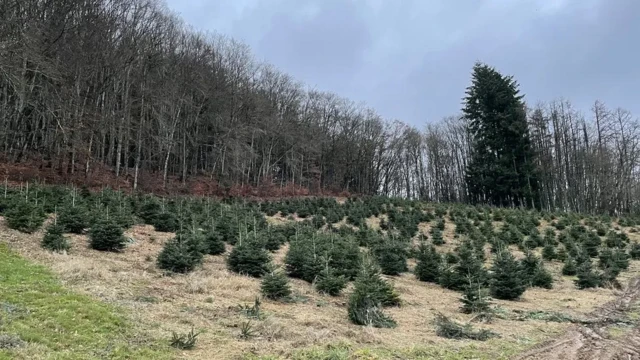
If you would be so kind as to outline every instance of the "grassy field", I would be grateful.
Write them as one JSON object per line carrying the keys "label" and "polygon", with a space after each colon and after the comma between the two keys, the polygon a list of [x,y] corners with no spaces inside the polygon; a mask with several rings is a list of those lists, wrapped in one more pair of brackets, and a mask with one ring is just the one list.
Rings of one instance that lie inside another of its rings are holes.
{"label": "grassy field", "polygon": [[[436,336],[432,322],[436,313],[443,313],[458,321],[467,322],[472,317],[458,312],[460,293],[432,284],[418,282],[411,272],[390,278],[401,296],[402,306],[387,311],[400,324],[394,329],[378,329],[352,325],[345,316],[349,290],[339,297],[329,297],[317,293],[309,283],[291,278],[296,303],[285,303],[263,300],[260,319],[250,319],[238,309],[240,305],[251,305],[260,291],[260,280],[234,274],[227,270],[224,256],[207,256],[202,267],[188,275],[167,276],[155,266],[155,258],[172,234],[157,232],[150,225],[135,225],[125,233],[135,241],[120,253],[97,252],[88,248],[86,235],[69,235],[72,246],[68,254],[51,253],[39,247],[42,232],[23,234],[0,225],[0,230],[11,247],[23,256],[47,267],[61,279],[63,287],[45,267],[29,263],[3,247],[0,272],[3,276],[1,302],[24,311],[3,325],[2,332],[16,335],[27,342],[27,346],[0,353],[9,358],[101,358],[153,358],[172,357],[167,344],[172,332],[185,333],[192,328],[201,332],[196,349],[172,354],[179,358],[202,359],[469,359],[507,359],[544,340],[563,332],[569,324],[532,318],[525,321],[510,319],[496,319],[491,323],[474,325],[500,333],[500,338],[482,342],[444,339]],[[553,290],[532,288],[518,301],[493,301],[496,308],[509,312],[546,311],[581,317],[615,297],[615,290],[605,288],[578,290],[572,283],[573,278],[560,275],[561,263],[549,265],[555,281]],[[640,271],[639,263],[634,261],[629,271],[620,275],[622,282]],[[286,244],[274,254],[274,262],[281,265],[287,250]],[[252,337],[241,339],[241,327],[248,322],[251,326]],[[445,235],[450,247],[456,241],[447,224]],[[64,288],[83,294],[77,295]]]}
{"label": "grassy field", "polygon": [[96,300],[86,295],[80,295],[65,288],[48,269],[24,259],[12,251],[4,244],[0,243],[0,359],[163,359],[172,357],[168,347],[153,341],[136,330],[120,309]]}
{"label": "grassy field", "polygon": [[[307,359],[509,359],[545,341],[565,334],[572,323],[592,320],[596,310],[619,297],[621,287],[640,275],[640,219],[636,218],[443,204],[380,197],[344,199],[322,198],[254,202],[238,200],[228,202],[205,198],[134,196],[106,189],[99,193],[59,187],[12,188],[0,201],[0,359]],[[377,327],[370,321],[353,320],[354,297],[372,293],[371,287],[363,291],[358,280],[367,269],[366,260],[386,269],[376,279],[389,285],[398,300],[383,307],[395,328]],[[504,279],[520,278],[522,291],[516,297],[501,297],[496,291],[485,311],[461,311],[464,282],[473,278],[488,289],[497,283],[501,253],[515,258]],[[286,270],[291,293],[283,299],[271,301],[261,287],[273,268]],[[346,273],[346,288],[329,297],[319,286],[322,269]],[[168,249],[183,251],[181,261],[197,254],[197,262],[184,273],[161,266]],[[592,273],[600,282],[591,286],[577,286],[575,273],[584,281],[585,273],[567,271],[567,264],[577,259],[596,268]],[[244,266],[258,263],[264,271],[252,278],[232,264],[242,252],[254,254],[245,258]],[[175,335],[197,332],[195,347],[187,350],[171,344]],[[95,241],[109,239],[109,223],[119,245],[116,251],[99,251]],[[425,244],[438,260],[427,266],[439,273],[438,278],[419,278],[427,262]],[[523,276],[532,263],[548,282],[544,286]],[[466,326],[455,335],[443,334],[442,320]],[[496,336],[469,341],[470,327]],[[626,338],[625,328],[610,328],[607,336]],[[53,238],[63,242],[56,252],[44,248]],[[177,242],[191,240],[189,254]]]}

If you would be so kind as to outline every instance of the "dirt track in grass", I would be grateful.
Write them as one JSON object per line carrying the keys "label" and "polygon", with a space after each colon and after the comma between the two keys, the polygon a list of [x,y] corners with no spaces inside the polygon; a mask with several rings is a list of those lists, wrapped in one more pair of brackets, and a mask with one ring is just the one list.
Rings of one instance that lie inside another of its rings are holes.
{"label": "dirt track in grass", "polygon": [[557,339],[546,342],[518,357],[517,360],[535,360],[539,359],[552,360],[621,360],[640,359],[640,331],[638,320],[637,305],[640,298],[640,277],[636,277],[630,280],[623,293],[614,300],[599,308],[591,314],[590,324],[577,325],[570,328],[566,334]]}

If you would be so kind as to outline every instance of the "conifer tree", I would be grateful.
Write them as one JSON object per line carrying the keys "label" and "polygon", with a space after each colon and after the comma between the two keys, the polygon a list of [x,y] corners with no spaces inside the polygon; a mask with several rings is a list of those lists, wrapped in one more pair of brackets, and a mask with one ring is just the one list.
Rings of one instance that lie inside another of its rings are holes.
{"label": "conifer tree", "polygon": [[69,233],[80,234],[84,231],[84,229],[89,227],[89,222],[87,216],[88,210],[82,206],[78,205],[73,206],[70,204],[60,209],[62,210],[58,213],[56,221],[58,225],[62,226],[65,232]]}
{"label": "conifer tree", "polygon": [[315,285],[317,290],[322,293],[332,296],[338,296],[342,290],[346,287],[347,283],[347,279],[342,275],[336,275],[334,270],[327,266],[322,272],[316,279]]}
{"label": "conifer tree", "polygon": [[63,235],[64,231],[63,227],[55,223],[48,226],[45,234],[42,240],[41,245],[45,249],[56,252],[61,252],[69,250],[70,245],[66,237]]}
{"label": "conifer tree", "polygon": [[555,248],[551,243],[547,243],[543,248],[542,255],[543,259],[549,261],[553,261],[556,257],[556,253]]}
{"label": "conifer tree", "polygon": [[383,306],[398,305],[399,299],[392,286],[382,279],[378,268],[370,261],[363,263],[363,267],[355,281],[354,289],[349,299],[348,308],[348,314],[349,318],[354,324],[384,328],[396,327],[396,322],[382,311]]}
{"label": "conifer tree", "polygon": [[202,263],[204,246],[201,237],[196,233],[180,233],[166,243],[157,258],[157,266],[161,269],[177,273],[187,273],[193,271],[196,267]]}
{"label": "conifer tree", "polygon": [[269,265],[271,258],[268,252],[258,242],[247,239],[241,243],[236,245],[231,252],[227,260],[227,265],[230,270],[237,273],[253,277],[260,277],[269,272]]}
{"label": "conifer tree", "polygon": [[566,276],[572,276],[576,275],[577,271],[577,265],[575,260],[571,257],[567,257],[564,263],[562,270],[562,274]]}
{"label": "conifer tree", "polygon": [[543,262],[531,252],[528,252],[525,258],[520,261],[520,270],[527,285],[533,287],[539,287],[548,289],[552,288],[553,282],[553,277],[544,267]]}
{"label": "conifer tree", "polygon": [[519,267],[517,262],[513,256],[507,249],[497,255],[492,267],[492,275],[490,285],[490,289],[493,296],[498,299],[509,300],[513,300],[519,298],[524,292],[526,288],[525,283]]}
{"label": "conifer tree", "polygon": [[404,245],[398,241],[392,240],[388,240],[383,243],[375,247],[373,251],[383,274],[395,276],[408,270],[407,263],[407,253]]}
{"label": "conifer tree", "polygon": [[488,289],[484,288],[479,284],[470,283],[465,287],[463,295],[461,299],[462,304],[461,311],[468,314],[475,313],[479,313],[488,312],[490,309],[489,293]]}
{"label": "conifer tree", "polygon": [[442,232],[439,228],[435,227],[433,227],[430,232],[431,233],[432,241],[433,245],[437,245],[437,246],[445,244],[445,243]]}
{"label": "conifer tree", "polygon": [[23,200],[13,204],[14,205],[4,212],[6,222],[8,227],[25,233],[33,233],[41,227],[46,217],[44,210],[39,206],[34,203]]}
{"label": "conifer tree", "polygon": [[586,256],[578,266],[577,271],[577,277],[578,277],[575,281],[576,287],[580,289],[593,288],[600,286],[602,280],[600,274],[596,273],[593,269],[591,259]]}
{"label": "conifer tree", "polygon": [[636,242],[633,242],[630,249],[629,254],[632,259],[636,260],[640,259],[640,243]]}
{"label": "conifer tree", "polygon": [[222,235],[214,229],[209,230],[204,238],[204,246],[207,254],[212,255],[218,255],[222,254],[226,251],[225,244],[223,240]]}
{"label": "conifer tree", "polygon": [[281,271],[273,270],[268,274],[263,277],[261,284],[261,291],[264,297],[274,300],[282,300],[288,298],[292,293],[287,276]]}
{"label": "conifer tree", "polygon": [[102,219],[95,223],[91,228],[89,232],[90,245],[94,250],[105,251],[111,251],[115,252],[120,251],[126,246],[126,239],[124,236],[122,228],[112,221],[107,219]]}
{"label": "conifer tree", "polygon": [[560,261],[564,262],[567,259],[568,255],[566,249],[564,245],[560,245],[556,254],[555,258]]}
{"label": "conifer tree", "polygon": [[441,274],[442,259],[433,246],[426,246],[422,244],[419,250],[416,266],[414,270],[417,279],[421,281],[427,282],[438,283]]}
{"label": "conifer tree", "polygon": [[519,94],[518,85],[512,77],[504,76],[493,68],[477,62],[473,69],[472,84],[467,88],[463,113],[468,125],[472,140],[471,158],[467,168],[466,177],[470,200],[475,203],[487,203],[499,206],[532,206],[539,201],[535,155],[531,146],[523,96]]}

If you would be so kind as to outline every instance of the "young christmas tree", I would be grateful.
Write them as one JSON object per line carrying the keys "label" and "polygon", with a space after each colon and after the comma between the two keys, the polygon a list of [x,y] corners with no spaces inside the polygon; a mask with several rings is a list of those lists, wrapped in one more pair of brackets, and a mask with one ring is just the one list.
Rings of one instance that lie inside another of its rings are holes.
{"label": "young christmas tree", "polygon": [[196,267],[202,263],[204,246],[201,237],[197,234],[180,233],[166,243],[157,258],[157,266],[161,269],[177,273],[187,273],[193,271]]}
{"label": "young christmas tree", "polygon": [[575,260],[571,257],[567,257],[564,263],[562,270],[562,274],[566,276],[573,276],[577,274],[577,265]]}
{"label": "young christmas tree", "polygon": [[490,302],[489,293],[488,289],[484,288],[479,284],[471,283],[465,287],[463,295],[461,299],[462,305],[461,311],[466,314],[477,313],[484,313],[490,311]]}
{"label": "young christmas tree", "polygon": [[556,253],[555,248],[551,243],[547,243],[544,247],[542,252],[542,256],[544,260],[551,261],[555,259],[556,257]]}
{"label": "young christmas tree", "polygon": [[395,276],[408,270],[407,263],[407,252],[404,245],[398,241],[388,239],[382,244],[375,247],[373,252],[379,264],[383,274]]}
{"label": "young christmas tree", "polygon": [[497,255],[492,267],[492,274],[490,284],[490,289],[493,296],[498,299],[509,300],[513,300],[518,298],[526,291],[525,281],[519,267],[518,263],[513,256],[507,249]]}
{"label": "young christmas tree", "polygon": [[227,265],[230,270],[237,273],[253,277],[260,277],[268,273],[271,258],[268,252],[258,242],[245,239],[243,242],[235,246],[231,252],[227,260]]}
{"label": "young christmas tree", "polygon": [[586,257],[578,266],[577,271],[577,280],[575,280],[576,287],[580,289],[593,288],[600,286],[601,282],[601,276],[593,270],[592,263],[590,258]]}
{"label": "young christmas tree", "polygon": [[209,230],[204,238],[204,245],[206,249],[206,253],[210,255],[218,255],[222,254],[226,251],[225,244],[223,240],[222,235],[214,229]]}
{"label": "young christmas tree", "polygon": [[88,214],[88,210],[82,206],[78,205],[73,206],[69,203],[67,206],[63,207],[57,215],[57,223],[63,228],[65,232],[77,234],[82,234],[85,228],[89,228],[89,223],[87,215]]}
{"label": "young christmas tree", "polygon": [[291,293],[292,293],[287,276],[282,272],[274,270],[269,273],[263,277],[261,284],[261,292],[263,296],[269,299],[276,300],[282,300],[290,297]]}
{"label": "young christmas tree", "polygon": [[41,243],[42,247],[48,250],[56,252],[62,252],[66,251],[70,249],[70,245],[67,239],[63,234],[64,230],[63,227],[54,223],[48,227],[44,236]]}
{"label": "young christmas tree", "polygon": [[346,287],[347,283],[347,278],[341,275],[336,275],[334,270],[327,266],[322,272],[316,279],[315,285],[317,290],[322,293],[332,296],[338,296],[342,290]]}
{"label": "young christmas tree", "polygon": [[567,259],[568,255],[566,249],[564,245],[560,245],[557,252],[555,257],[558,261],[562,261],[563,262]]}
{"label": "young christmas tree", "polygon": [[42,208],[34,203],[25,201],[18,201],[4,212],[5,220],[8,227],[25,233],[32,233],[38,230],[42,225],[47,216]]}
{"label": "young christmas tree", "polygon": [[369,261],[364,263],[363,267],[355,282],[353,291],[349,299],[348,310],[349,319],[355,324],[383,328],[391,328],[396,326],[395,321],[383,312],[382,307],[389,305],[390,299],[396,305],[399,301],[397,295],[391,286],[380,277],[379,269]]}
{"label": "young christmas tree", "polygon": [[451,278],[447,288],[458,291],[463,290],[468,283],[470,278],[473,283],[476,283],[486,285],[488,281],[488,274],[482,262],[476,256],[472,244],[468,241],[464,241],[458,249],[459,262],[455,265],[453,270],[457,275]]}
{"label": "young christmas tree", "polygon": [[417,263],[414,271],[416,276],[420,281],[436,283],[438,282],[441,274],[442,259],[433,246],[428,247],[423,244],[419,250],[417,259]]}
{"label": "young christmas tree", "polygon": [[92,249],[102,251],[111,251],[115,252],[123,250],[126,244],[126,238],[124,237],[123,230],[116,224],[112,221],[104,219],[95,223],[91,228],[89,232],[90,245]]}
{"label": "young christmas tree", "polygon": [[174,232],[178,231],[180,227],[180,223],[177,216],[173,213],[169,212],[163,212],[158,214],[154,217],[152,221],[152,226],[153,224],[155,230],[159,232]]}

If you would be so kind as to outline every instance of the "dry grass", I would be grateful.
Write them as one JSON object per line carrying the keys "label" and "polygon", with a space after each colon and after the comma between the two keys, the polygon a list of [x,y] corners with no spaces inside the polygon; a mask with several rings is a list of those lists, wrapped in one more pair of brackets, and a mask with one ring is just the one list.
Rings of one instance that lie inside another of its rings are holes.
{"label": "dry grass", "polygon": [[[245,354],[289,356],[298,349],[345,342],[356,347],[404,349],[436,345],[440,348],[457,348],[471,343],[463,341],[448,340],[437,337],[431,323],[436,312],[442,312],[459,321],[468,321],[471,317],[458,312],[460,294],[435,285],[418,282],[412,274],[406,274],[392,279],[401,296],[403,307],[389,309],[388,313],[399,323],[397,329],[375,329],[351,325],[347,318],[347,295],[333,298],[320,295],[306,282],[291,280],[294,292],[301,301],[289,304],[263,301],[264,320],[253,322],[257,337],[247,340],[239,339],[240,325],[248,319],[236,309],[239,304],[252,304],[259,291],[259,280],[236,275],[227,271],[224,256],[207,256],[202,267],[190,275],[166,276],[155,267],[155,258],[172,234],[156,233],[151,226],[136,226],[126,233],[136,241],[120,253],[103,253],[88,249],[86,236],[70,236],[72,247],[68,254],[52,254],[41,249],[39,245],[42,233],[28,235],[9,230],[1,223],[2,238],[21,254],[53,269],[68,287],[130,310],[135,322],[157,338],[168,339],[172,331],[186,332],[193,326],[198,330],[203,330],[195,350],[183,353],[185,357],[196,359],[239,359]],[[496,305],[512,310],[535,310],[558,311],[573,315],[581,315],[612,299],[615,294],[613,290],[601,289],[581,291],[574,288],[571,278],[560,276],[561,263],[549,265],[556,282],[553,290],[529,289],[519,302],[495,301]],[[480,325],[501,334],[504,341],[529,345],[562,331],[568,325],[534,320],[523,322],[519,321],[495,320],[492,324]],[[454,225],[448,221],[444,233],[447,244],[442,247],[452,250],[457,241],[453,239]],[[640,265],[634,261],[630,271],[621,275],[623,279],[640,272]],[[274,255],[275,263],[282,263],[286,251],[286,246]],[[495,345],[489,342],[473,345],[481,351]],[[428,233],[428,224],[420,224],[420,230]]]}

